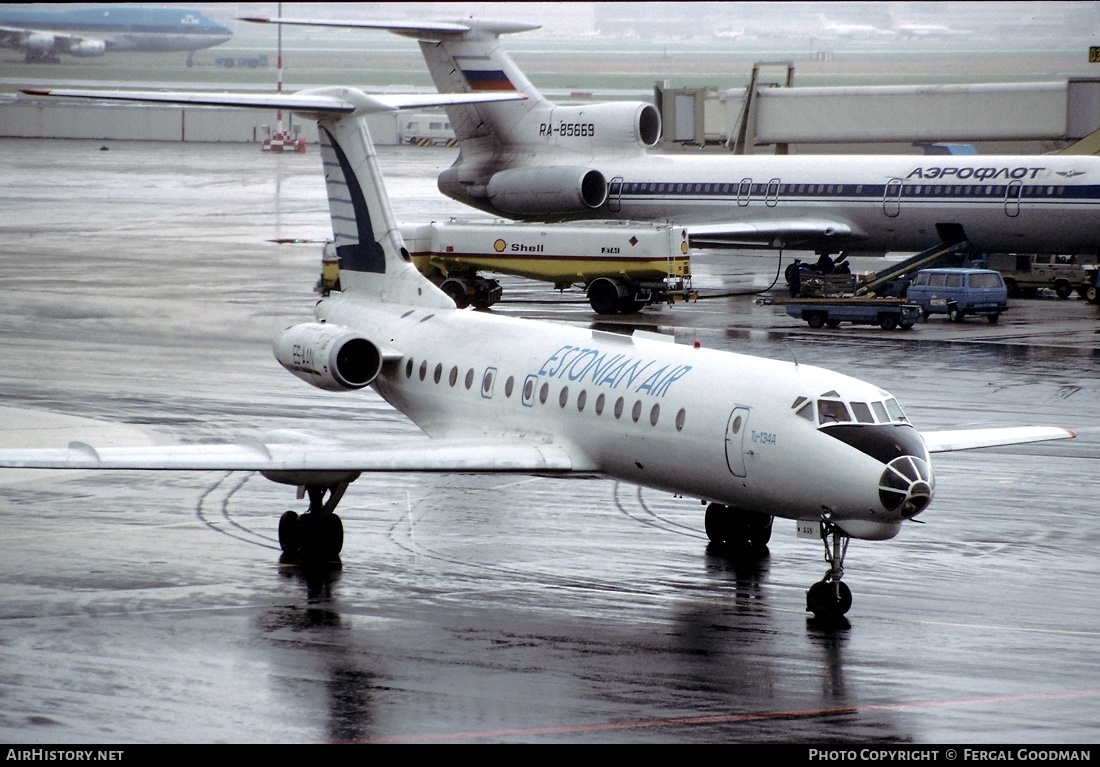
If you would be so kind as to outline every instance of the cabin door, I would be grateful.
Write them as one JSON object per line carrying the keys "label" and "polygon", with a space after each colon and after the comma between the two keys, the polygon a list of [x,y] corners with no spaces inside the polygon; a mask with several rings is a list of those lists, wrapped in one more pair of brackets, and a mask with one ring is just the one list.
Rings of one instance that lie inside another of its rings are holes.
{"label": "cabin door", "polygon": [[621,198],[623,186],[623,181],[622,177],[614,177],[609,181],[608,204],[610,212],[619,212],[621,209]]}
{"label": "cabin door", "polygon": [[1006,190],[1005,205],[1005,212],[1008,217],[1018,217],[1020,210],[1020,201],[1022,189],[1022,183],[1018,180],[1012,180],[1009,184]]}
{"label": "cabin door", "polygon": [[896,178],[890,179],[886,185],[883,200],[883,209],[886,216],[891,218],[899,216],[902,190],[902,181]]}
{"label": "cabin door", "polygon": [[725,445],[727,465],[734,476],[741,477],[746,477],[745,451],[745,438],[748,431],[747,424],[750,408],[738,405],[732,412],[727,423],[725,438]]}

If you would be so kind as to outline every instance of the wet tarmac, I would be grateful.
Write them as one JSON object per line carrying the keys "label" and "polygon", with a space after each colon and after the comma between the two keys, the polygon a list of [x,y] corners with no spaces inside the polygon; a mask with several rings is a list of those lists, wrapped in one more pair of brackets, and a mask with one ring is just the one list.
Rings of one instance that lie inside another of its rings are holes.
{"label": "wet tarmac", "polygon": [[[845,576],[856,597],[845,625],[817,625],[805,611],[805,589],[826,570],[820,544],[795,538],[793,524],[777,522],[768,557],[747,563],[708,549],[700,503],[614,482],[465,476],[360,478],[340,505],[347,535],[340,567],[318,571],[280,564],[274,527],[282,510],[301,507],[290,489],[249,474],[0,473],[0,739],[12,743],[289,742],[514,742],[1097,743],[1100,541],[1096,501],[1100,463],[1100,321],[1096,307],[1077,299],[1016,300],[1001,322],[931,320],[908,331],[847,327],[817,331],[753,300],[775,278],[776,255],[702,253],[692,265],[705,299],[610,322],[593,314],[581,297],[509,279],[499,311],[586,325],[629,324],[676,334],[677,340],[831,367],[877,383],[897,396],[918,428],[1041,423],[1078,429],[1077,441],[938,456],[934,506],[891,542],[852,542]],[[274,333],[310,316],[321,245],[276,245],[271,238],[324,239],[329,228],[317,154],[267,156],[248,146],[0,140],[0,230],[1,444],[63,444],[71,439],[215,442],[282,428],[338,436],[370,431],[400,438],[416,430],[372,393],[335,396],[311,388],[284,372],[270,354]],[[386,148],[380,159],[401,221],[470,214],[436,192],[433,177],[454,158],[450,150]]]}

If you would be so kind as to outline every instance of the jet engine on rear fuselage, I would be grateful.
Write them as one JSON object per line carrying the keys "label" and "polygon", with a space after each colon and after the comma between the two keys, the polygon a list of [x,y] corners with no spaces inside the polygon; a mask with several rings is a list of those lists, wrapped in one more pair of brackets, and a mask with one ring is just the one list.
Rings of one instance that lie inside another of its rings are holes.
{"label": "jet engine on rear fuselage", "polygon": [[487,185],[487,195],[493,210],[510,215],[521,216],[532,214],[569,214],[597,209],[606,202],[608,194],[607,181],[600,172],[580,167],[531,167],[507,169],[494,174]]}
{"label": "jet engine on rear fuselage", "polygon": [[[514,142],[510,158],[481,156],[461,157],[455,165],[439,174],[438,183],[440,191],[452,198],[489,212],[530,219],[588,213],[603,206],[607,201],[609,186],[604,174],[586,165],[596,150],[644,151],[658,143],[661,133],[661,115],[653,105],[640,102],[610,102],[590,105],[556,106],[552,110],[531,112],[511,133]],[[530,157],[516,162],[516,156]]]}
{"label": "jet engine on rear fuselage", "polygon": [[331,391],[344,391],[360,389],[371,384],[381,371],[384,359],[383,351],[374,343],[364,336],[346,327],[321,323],[305,323],[285,329],[274,341],[274,355],[282,366],[299,378],[319,388]]}
{"label": "jet engine on rear fuselage", "polygon": [[593,148],[610,149],[647,149],[656,145],[661,135],[661,116],[655,106],[642,102],[606,102],[589,105],[555,106],[548,112],[532,112],[528,118],[533,122],[524,124],[524,142],[545,146],[555,146],[565,151],[587,151]]}

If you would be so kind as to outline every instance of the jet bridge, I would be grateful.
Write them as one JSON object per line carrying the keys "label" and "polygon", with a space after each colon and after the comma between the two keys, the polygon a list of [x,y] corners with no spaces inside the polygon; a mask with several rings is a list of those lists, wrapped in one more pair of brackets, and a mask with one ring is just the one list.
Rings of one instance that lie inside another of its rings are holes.
{"label": "jet bridge", "polygon": [[1047,82],[904,86],[795,87],[793,62],[759,62],[753,67],[748,88],[722,91],[716,88],[673,88],[659,83],[655,92],[664,123],[663,148],[710,146],[746,154],[765,152],[785,153],[790,145],[824,145],[842,151],[845,144],[866,148],[894,144],[911,145],[918,142],[1076,142],[1100,129],[1100,78],[1071,78]]}

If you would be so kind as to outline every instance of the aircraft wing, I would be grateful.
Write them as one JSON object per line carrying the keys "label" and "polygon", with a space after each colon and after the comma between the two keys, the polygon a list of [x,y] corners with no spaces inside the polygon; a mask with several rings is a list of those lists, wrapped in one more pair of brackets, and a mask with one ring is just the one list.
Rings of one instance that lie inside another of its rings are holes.
{"label": "aircraft wing", "polygon": [[0,449],[0,468],[94,470],[314,472],[415,472],[563,474],[592,471],[593,467],[578,466],[566,450],[559,445],[514,441],[488,441],[478,442],[413,438],[408,445],[395,447],[393,441],[378,445],[323,442],[265,443],[258,440],[224,444],[96,448],[84,442],[72,442],[65,448]]}
{"label": "aircraft wing", "polygon": [[854,236],[851,226],[844,222],[826,219],[771,219],[713,224],[686,225],[690,244],[696,247],[754,247],[812,248],[822,244],[839,242]]}
{"label": "aircraft wing", "polygon": [[89,38],[79,35],[75,35],[49,30],[36,29],[27,27],[0,26],[0,47],[4,47],[16,49],[24,49],[28,47],[28,40],[35,36],[46,37],[52,44],[49,50],[63,52],[74,46],[89,42],[98,44],[102,41],[104,49],[111,47],[109,42],[94,38]]}
{"label": "aircraft wing", "polygon": [[921,435],[929,452],[935,453],[1012,445],[1053,440],[1075,438],[1077,434],[1071,430],[1058,427],[1016,427],[935,431],[922,431]]}
{"label": "aircraft wing", "polygon": [[0,26],[0,47],[16,48],[20,48],[22,40],[29,30],[6,26]]}
{"label": "aircraft wing", "polygon": [[522,100],[527,96],[512,93],[498,94],[367,94],[354,88],[326,87],[297,92],[292,94],[274,93],[270,94],[169,91],[135,91],[67,89],[23,89],[22,93],[32,96],[79,98],[184,105],[279,109],[312,114],[362,114],[490,101]]}

